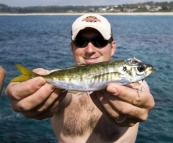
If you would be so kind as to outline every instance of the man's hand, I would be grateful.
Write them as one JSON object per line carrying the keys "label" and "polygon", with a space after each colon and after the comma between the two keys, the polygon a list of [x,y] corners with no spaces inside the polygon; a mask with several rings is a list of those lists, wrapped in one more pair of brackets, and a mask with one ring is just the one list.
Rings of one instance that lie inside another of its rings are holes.
{"label": "man's hand", "polygon": [[[15,82],[11,83],[7,86],[6,93],[7,97],[10,99],[11,105],[13,110],[17,112],[21,112],[25,117],[30,118],[38,119],[39,120],[51,117],[54,115],[58,108],[59,103],[61,102],[64,97],[65,97],[66,93],[59,89],[55,89],[52,85],[48,84],[44,78],[40,77],[36,77],[27,81],[19,83]],[[49,72],[43,69],[37,69],[33,72],[44,75],[48,74]]]}
{"label": "man's hand", "polygon": [[91,97],[93,101],[96,105],[103,113],[108,119],[117,124],[120,126],[132,126],[139,122],[145,121],[147,119],[149,111],[153,108],[155,103],[153,97],[150,92],[147,83],[144,81],[142,89],[140,89],[140,85],[139,83],[135,83],[128,85],[131,87],[117,85],[117,84],[112,83],[107,86],[106,90],[102,91],[98,91],[91,94]]}
{"label": "man's hand", "polygon": [[1,95],[1,91],[3,86],[4,79],[6,74],[6,72],[0,65],[0,93]]}

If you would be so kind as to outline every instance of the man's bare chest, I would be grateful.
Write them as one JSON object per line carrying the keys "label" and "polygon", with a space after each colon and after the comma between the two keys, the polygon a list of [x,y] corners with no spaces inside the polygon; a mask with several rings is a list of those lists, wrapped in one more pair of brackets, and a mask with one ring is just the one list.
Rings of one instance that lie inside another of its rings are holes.
{"label": "man's bare chest", "polygon": [[87,95],[86,95],[80,97],[76,100],[73,99],[69,107],[64,110],[64,120],[63,125],[62,132],[64,136],[69,137],[84,136],[86,132],[90,132],[92,135],[93,133],[99,135],[101,139],[107,141],[111,141],[116,140],[119,135],[119,131],[116,128],[116,126],[108,121],[101,112]]}

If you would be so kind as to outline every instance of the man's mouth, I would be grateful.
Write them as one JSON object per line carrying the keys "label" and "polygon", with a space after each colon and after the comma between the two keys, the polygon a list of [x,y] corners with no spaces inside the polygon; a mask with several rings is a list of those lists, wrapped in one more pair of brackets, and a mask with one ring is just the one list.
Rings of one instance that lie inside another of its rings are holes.
{"label": "man's mouth", "polygon": [[90,58],[88,58],[84,57],[86,63],[91,64],[92,63],[96,63],[98,59],[98,57]]}

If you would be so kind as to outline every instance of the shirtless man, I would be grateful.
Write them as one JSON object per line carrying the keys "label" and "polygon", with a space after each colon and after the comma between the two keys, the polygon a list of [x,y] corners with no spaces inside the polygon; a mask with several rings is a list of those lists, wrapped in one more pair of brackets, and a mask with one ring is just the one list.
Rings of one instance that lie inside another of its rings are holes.
{"label": "shirtless man", "polygon": [[[25,117],[37,119],[39,120],[51,117],[52,127],[59,143],[134,143],[137,135],[139,123],[147,119],[149,111],[153,108],[155,103],[153,97],[150,92],[147,84],[144,80],[142,91],[138,91],[140,84],[138,83],[134,83],[127,86],[121,86],[114,83],[109,84],[105,90],[92,92],[92,94],[84,93],[80,96],[54,87],[46,82],[43,78],[37,77],[21,83],[10,83],[6,90],[6,94],[11,102],[12,109],[17,112],[21,112]],[[95,14],[86,14],[81,16],[75,20],[72,26],[72,37],[71,48],[76,64],[90,64],[110,60],[116,49],[116,44],[113,37],[110,23],[102,16]],[[41,68],[33,70],[39,74],[47,74],[50,72]]]}

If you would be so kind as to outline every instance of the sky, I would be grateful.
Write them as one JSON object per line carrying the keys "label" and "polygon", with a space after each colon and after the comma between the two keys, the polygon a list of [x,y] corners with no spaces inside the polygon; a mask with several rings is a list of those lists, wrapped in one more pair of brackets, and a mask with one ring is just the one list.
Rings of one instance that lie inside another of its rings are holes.
{"label": "sky", "polygon": [[166,1],[168,2],[173,1],[173,0],[98,0],[100,1],[96,0],[0,0],[1,5],[2,4],[5,4],[9,6],[15,7],[18,6],[22,7],[31,6],[64,6],[68,5],[77,6],[87,6],[92,5],[90,6],[101,5],[112,5],[129,4],[140,3],[152,1],[155,2],[162,2]]}

